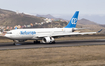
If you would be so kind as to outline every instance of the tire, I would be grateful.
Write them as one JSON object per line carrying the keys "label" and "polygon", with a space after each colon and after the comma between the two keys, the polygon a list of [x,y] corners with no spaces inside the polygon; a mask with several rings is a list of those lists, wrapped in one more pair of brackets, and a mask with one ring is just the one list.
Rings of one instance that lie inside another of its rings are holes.
{"label": "tire", "polygon": [[34,41],[34,44],[40,44],[40,41]]}
{"label": "tire", "polygon": [[12,44],[16,46],[16,43],[14,43]]}

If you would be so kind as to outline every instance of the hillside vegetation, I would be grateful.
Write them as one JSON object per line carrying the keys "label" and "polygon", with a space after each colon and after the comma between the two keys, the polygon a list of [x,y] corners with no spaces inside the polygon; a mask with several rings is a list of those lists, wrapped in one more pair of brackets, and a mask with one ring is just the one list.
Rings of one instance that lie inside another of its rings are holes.
{"label": "hillside vegetation", "polygon": [[23,13],[15,14],[17,13],[12,11],[0,9],[0,25],[6,26],[10,26],[21,25],[27,25],[31,23],[35,24],[33,23],[38,22],[42,22],[43,20],[44,19],[39,17],[28,15]]}

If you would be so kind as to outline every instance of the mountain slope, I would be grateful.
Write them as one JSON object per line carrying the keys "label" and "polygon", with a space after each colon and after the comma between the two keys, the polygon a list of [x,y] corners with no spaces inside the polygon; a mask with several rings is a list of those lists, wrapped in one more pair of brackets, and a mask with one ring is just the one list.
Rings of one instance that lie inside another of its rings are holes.
{"label": "mountain slope", "polygon": [[22,13],[16,14],[16,12],[14,12],[6,10],[0,9],[0,25],[9,26],[22,25],[27,25],[31,23],[35,24],[33,23],[38,22],[42,22],[43,20],[43,18],[38,17],[24,14]]}
{"label": "mountain slope", "polygon": [[15,12],[8,10],[0,9],[0,14],[15,14]]}
{"label": "mountain slope", "polygon": [[50,18],[53,19],[51,18],[55,19],[56,18],[49,14],[47,15],[40,15],[38,14],[35,16],[40,17]]}
{"label": "mountain slope", "polygon": [[[78,20],[77,25],[77,27],[82,28],[80,27],[85,28],[86,28],[88,29],[84,31],[96,31],[94,32],[101,30],[99,29],[105,29],[104,27],[99,24],[96,23],[88,20],[86,19],[80,19],[82,20]],[[103,30],[102,34],[103,32],[104,34],[105,30]]]}
{"label": "mountain slope", "polygon": [[77,24],[80,23],[78,24],[87,25],[97,25],[97,23],[91,21],[84,18],[80,20],[79,19]]}

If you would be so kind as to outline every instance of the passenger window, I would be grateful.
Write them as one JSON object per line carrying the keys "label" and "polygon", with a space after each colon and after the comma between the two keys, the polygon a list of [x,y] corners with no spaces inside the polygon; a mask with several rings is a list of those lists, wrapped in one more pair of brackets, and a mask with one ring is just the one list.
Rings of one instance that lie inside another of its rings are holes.
{"label": "passenger window", "polygon": [[12,34],[12,32],[7,32],[7,34]]}

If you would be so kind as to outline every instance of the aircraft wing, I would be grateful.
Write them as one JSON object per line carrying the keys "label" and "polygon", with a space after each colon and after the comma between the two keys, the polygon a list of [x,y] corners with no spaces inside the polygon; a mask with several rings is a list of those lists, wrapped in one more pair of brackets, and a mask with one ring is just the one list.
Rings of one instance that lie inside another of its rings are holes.
{"label": "aircraft wing", "polygon": [[[71,33],[59,33],[61,34],[57,33],[59,34],[54,34],[50,35],[50,33],[48,36],[56,37],[65,36],[75,35],[79,35],[92,34],[96,34],[98,32],[85,32],[81,33],[77,32],[73,32]],[[36,36],[39,37],[46,37],[46,35],[42,35],[40,36]]]}
{"label": "aircraft wing", "polygon": [[69,33],[59,34],[55,34],[51,36],[64,36],[75,35],[79,35],[92,34],[96,34],[96,32],[85,32],[81,33],[77,32],[72,32],[74,33]]}

